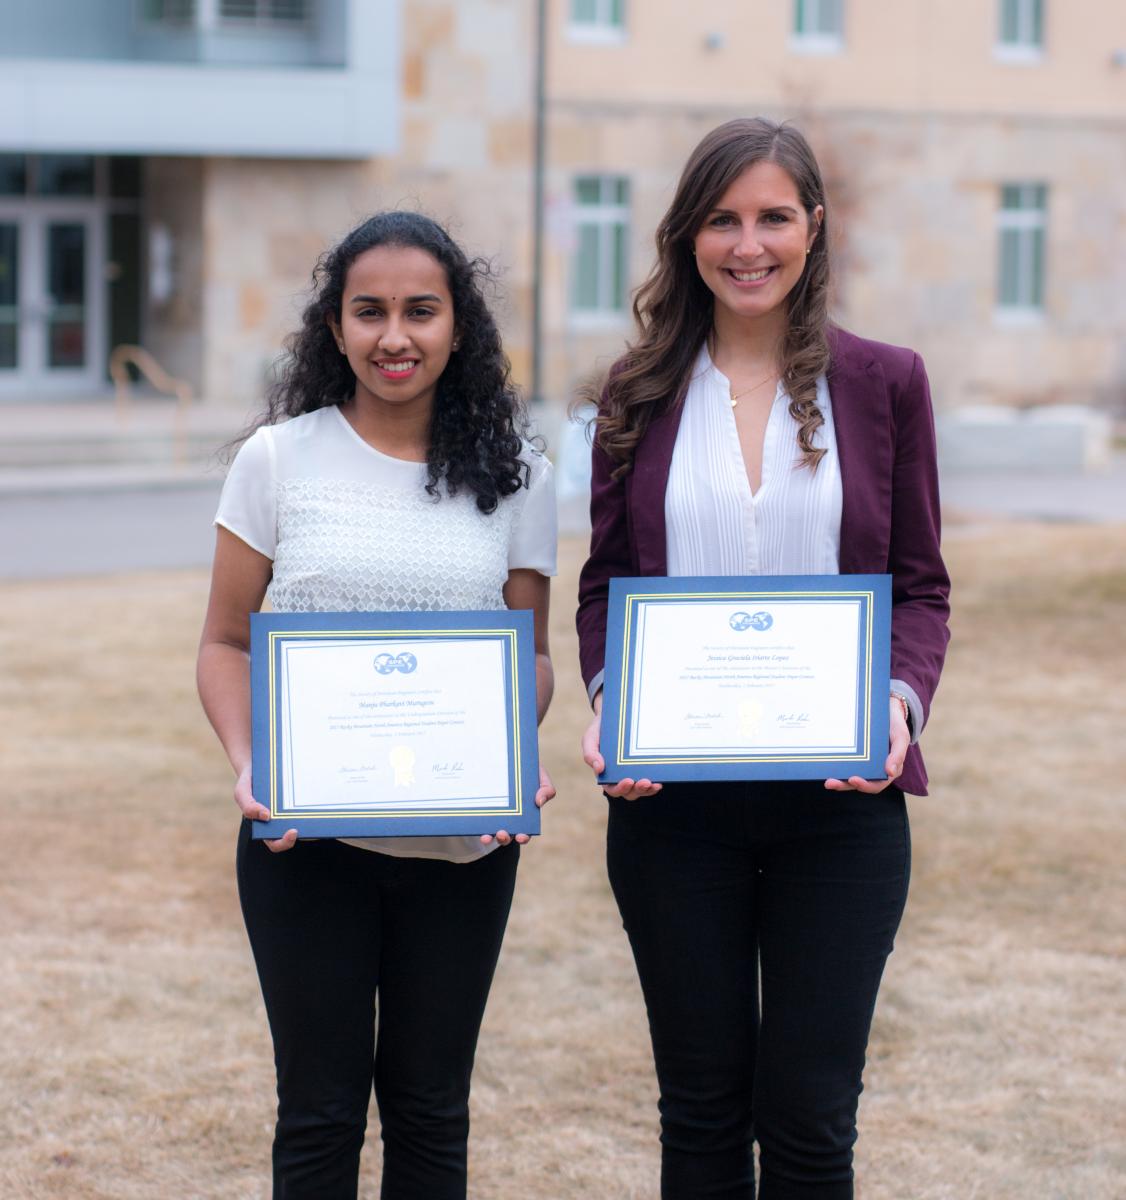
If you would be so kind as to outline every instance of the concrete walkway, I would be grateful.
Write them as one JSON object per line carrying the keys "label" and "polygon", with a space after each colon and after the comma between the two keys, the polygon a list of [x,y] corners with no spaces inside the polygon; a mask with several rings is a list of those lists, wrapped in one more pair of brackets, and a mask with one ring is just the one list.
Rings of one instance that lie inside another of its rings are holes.
{"label": "concrete walkway", "polygon": [[0,495],[0,580],[38,579],[155,569],[204,567],[210,562],[214,544],[213,520],[221,485],[214,479],[208,485],[147,487],[60,491],[31,495]]}
{"label": "concrete walkway", "polygon": [[[211,525],[222,481],[216,471],[201,471],[187,480],[123,470],[114,478],[55,477],[53,486],[17,493],[0,491],[0,580],[31,579],[150,569],[202,567],[209,563],[215,538]],[[951,475],[942,482],[949,537],[982,522],[1008,518],[1062,522],[1126,522],[1126,455],[1120,455],[1109,473],[1097,476]],[[563,508],[565,532],[585,535],[585,503],[573,496]]]}
{"label": "concrete walkway", "polygon": [[1117,523],[1126,522],[1126,453],[1113,455],[1108,471],[1088,474],[1056,474],[1049,472],[946,472],[941,481],[943,508],[961,519],[998,518],[1059,522]]}
{"label": "concrete walkway", "polygon": [[[221,405],[196,404],[178,429],[170,402],[137,400],[122,414],[115,413],[112,403],[7,405],[0,409],[0,579],[16,580],[150,569],[203,567],[209,563],[214,543],[212,521],[225,469],[214,452],[243,429],[250,415]],[[946,473],[941,485],[951,535],[983,522],[1004,519],[1062,522],[1126,522],[1126,454],[1118,453],[1105,473],[1059,474],[1036,472]],[[562,533],[584,536],[588,532],[586,482],[590,452],[584,438],[565,427],[546,431],[556,469]]]}

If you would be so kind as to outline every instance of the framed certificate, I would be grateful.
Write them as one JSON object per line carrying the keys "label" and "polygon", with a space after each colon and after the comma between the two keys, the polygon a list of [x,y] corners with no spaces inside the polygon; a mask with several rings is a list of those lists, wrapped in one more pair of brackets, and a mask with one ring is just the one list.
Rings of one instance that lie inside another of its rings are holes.
{"label": "framed certificate", "polygon": [[767,779],[776,780],[858,776],[883,779],[889,733],[890,575],[638,578],[610,580],[600,751],[607,765],[600,782],[645,778],[655,781]]}
{"label": "framed certificate", "polygon": [[270,820],[251,822],[254,838],[274,838],[295,827],[301,837],[392,836],[539,832],[535,653],[531,612],[502,610],[494,612],[274,613],[251,615],[252,775],[254,798],[270,810]]}

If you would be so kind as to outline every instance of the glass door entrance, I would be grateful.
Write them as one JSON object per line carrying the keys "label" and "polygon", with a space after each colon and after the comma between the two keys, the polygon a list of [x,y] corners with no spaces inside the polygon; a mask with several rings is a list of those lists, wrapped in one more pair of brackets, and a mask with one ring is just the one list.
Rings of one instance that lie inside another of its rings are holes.
{"label": "glass door entrance", "polygon": [[69,205],[57,208],[0,206],[0,392],[8,397],[33,399],[102,388],[104,359],[103,306],[97,280],[104,253],[101,243],[102,218],[96,206]]}

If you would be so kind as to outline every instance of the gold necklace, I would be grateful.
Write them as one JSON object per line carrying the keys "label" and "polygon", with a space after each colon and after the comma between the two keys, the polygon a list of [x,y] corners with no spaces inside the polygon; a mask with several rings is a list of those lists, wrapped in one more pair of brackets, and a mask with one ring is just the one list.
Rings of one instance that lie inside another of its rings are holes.
{"label": "gold necklace", "polygon": [[772,374],[761,380],[756,384],[737,393],[734,390],[733,386],[729,385],[729,390],[730,396],[729,403],[732,408],[736,407],[738,400],[756,390],[776,376],[773,372]]}

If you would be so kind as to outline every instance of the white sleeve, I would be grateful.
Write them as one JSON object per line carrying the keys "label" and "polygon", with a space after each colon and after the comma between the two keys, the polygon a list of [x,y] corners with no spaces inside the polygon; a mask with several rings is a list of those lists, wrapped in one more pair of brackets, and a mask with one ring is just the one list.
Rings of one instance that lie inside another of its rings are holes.
{"label": "white sleeve", "polygon": [[274,447],[268,427],[261,427],[241,447],[232,463],[222,491],[214,523],[227,529],[253,549],[272,560],[275,556],[277,536],[276,479]]}
{"label": "white sleeve", "polygon": [[510,569],[526,568],[535,570],[546,576],[554,576],[557,572],[556,562],[558,521],[552,464],[542,455],[533,452],[530,456],[531,475],[521,511],[515,519],[510,539],[508,565]]}

